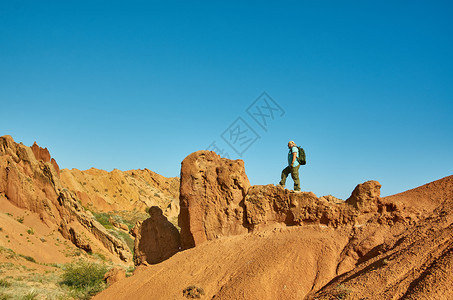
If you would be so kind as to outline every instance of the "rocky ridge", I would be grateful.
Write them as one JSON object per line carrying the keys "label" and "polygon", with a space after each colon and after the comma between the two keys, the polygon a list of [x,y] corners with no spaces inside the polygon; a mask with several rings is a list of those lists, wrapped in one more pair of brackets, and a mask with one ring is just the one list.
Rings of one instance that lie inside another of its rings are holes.
{"label": "rocky ridge", "polygon": [[81,249],[89,252],[93,250],[91,245],[94,240],[100,241],[105,248],[115,256],[125,262],[132,262],[132,254],[127,245],[117,238],[113,236],[94,218],[92,214],[83,208],[76,195],[65,188],[60,179],[59,168],[55,160],[51,158],[48,149],[39,147],[36,143],[30,148],[14,142],[13,137],[3,135],[0,139],[0,196],[19,208],[38,214],[41,221],[54,231],[58,230],[64,238],[69,240]]}
{"label": "rocky ridge", "polygon": [[93,168],[83,171],[76,169],[65,169],[61,170],[61,181],[63,186],[74,193],[81,202],[83,206],[95,211],[102,212],[125,211],[144,211],[152,206],[159,206],[163,211],[165,216],[175,223],[179,212],[179,178],[167,178],[147,169],[137,170],[122,171],[115,169],[109,172]]}
{"label": "rocky ridge", "polygon": [[[453,292],[448,283],[453,279],[451,271],[453,188],[453,175],[404,193],[384,198],[380,197],[380,184],[376,181],[368,181],[358,185],[345,202],[328,196],[319,198],[311,192],[295,192],[271,185],[250,187],[241,161],[230,161],[208,151],[199,151],[190,155],[182,162],[180,193],[181,206],[180,223],[183,248],[187,249],[158,264],[149,266],[145,270],[100,294],[97,299],[137,297],[144,300],[153,291],[153,297],[160,299],[183,299],[182,292],[190,284],[197,283],[204,289],[206,298],[219,299],[347,299],[360,299],[419,298],[446,299],[453,296]],[[135,242],[145,241],[146,236]]]}

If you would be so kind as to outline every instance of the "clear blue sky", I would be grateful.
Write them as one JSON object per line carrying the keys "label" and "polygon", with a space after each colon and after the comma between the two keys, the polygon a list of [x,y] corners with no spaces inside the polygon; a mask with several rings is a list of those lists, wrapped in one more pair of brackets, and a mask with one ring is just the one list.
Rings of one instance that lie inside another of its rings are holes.
{"label": "clear blue sky", "polygon": [[[372,179],[381,181],[383,195],[393,194],[453,174],[453,5],[451,1],[99,1],[39,1],[11,0],[0,2],[0,135],[9,134],[18,142],[30,145],[35,141],[48,149],[62,168],[100,168],[105,170],[147,168],[166,176],[179,176],[180,163],[190,152],[206,149],[213,141],[233,158],[243,158],[251,184],[278,183],[281,169],[286,165],[287,142],[292,139],[305,148],[308,162],[300,171],[303,190],[315,192],[319,196],[330,194],[345,199],[357,184]],[[264,91],[282,109],[269,111],[266,126],[262,128],[247,112],[261,106],[264,115],[266,110],[255,101]],[[237,124],[243,127],[246,122],[255,133],[235,142],[246,143],[252,138],[253,143],[239,156],[226,142]]]}

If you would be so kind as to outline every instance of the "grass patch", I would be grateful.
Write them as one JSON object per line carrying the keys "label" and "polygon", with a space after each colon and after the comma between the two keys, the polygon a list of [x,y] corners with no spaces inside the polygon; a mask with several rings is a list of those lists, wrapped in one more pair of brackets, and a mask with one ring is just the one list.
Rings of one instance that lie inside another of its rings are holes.
{"label": "grass patch", "polygon": [[104,254],[100,253],[89,253],[90,256],[91,254],[91,256],[100,260],[106,262],[108,261],[107,257]]}
{"label": "grass patch", "polygon": [[131,266],[127,268],[126,273],[126,277],[128,277],[132,276],[135,270],[135,266]]}
{"label": "grass patch", "polygon": [[36,261],[33,257],[20,254],[18,255],[21,257],[22,257],[28,261],[35,263],[36,263]]}
{"label": "grass patch", "polygon": [[110,214],[104,213],[98,213],[91,211],[93,215],[99,223],[105,227],[107,229],[112,229],[114,228],[112,224],[111,224],[109,220],[111,216]]}
{"label": "grass patch", "polygon": [[5,294],[3,293],[4,292],[0,293],[0,300],[7,300],[12,298],[9,296],[10,295]]}
{"label": "grass patch", "polygon": [[16,254],[12,249],[3,247],[0,246],[0,253],[4,253],[6,254],[6,258],[8,259],[15,258],[16,256]]}
{"label": "grass patch", "polygon": [[35,291],[32,291],[28,293],[21,298],[23,300],[31,300],[36,299],[36,298],[38,295],[39,294]]}
{"label": "grass patch", "polygon": [[7,288],[11,286],[11,283],[8,281],[4,279],[0,279],[0,287],[3,288]]}
{"label": "grass patch", "polygon": [[103,290],[106,286],[103,280],[103,278],[108,269],[108,267],[104,265],[96,264],[97,263],[78,261],[80,262],[65,265],[61,284],[68,286],[71,290],[71,295],[77,299],[88,299]]}

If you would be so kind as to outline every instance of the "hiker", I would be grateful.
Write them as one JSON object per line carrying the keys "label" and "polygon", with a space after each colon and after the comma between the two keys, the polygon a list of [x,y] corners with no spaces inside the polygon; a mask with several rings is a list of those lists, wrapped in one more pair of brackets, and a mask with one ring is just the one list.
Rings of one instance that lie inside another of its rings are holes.
{"label": "hiker", "polygon": [[288,156],[288,166],[282,170],[281,176],[281,180],[279,184],[280,186],[285,187],[286,179],[289,173],[291,176],[294,182],[294,190],[296,191],[300,191],[299,170],[300,164],[298,160],[299,154],[299,149],[296,145],[294,141],[289,141],[288,144],[289,151]]}

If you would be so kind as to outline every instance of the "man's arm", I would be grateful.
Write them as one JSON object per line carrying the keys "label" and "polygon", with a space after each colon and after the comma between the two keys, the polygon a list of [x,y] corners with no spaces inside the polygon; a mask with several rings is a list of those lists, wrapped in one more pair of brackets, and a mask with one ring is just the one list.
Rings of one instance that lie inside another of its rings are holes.
{"label": "man's arm", "polygon": [[297,156],[297,152],[293,152],[292,154],[293,154],[291,165],[292,168],[294,165],[295,160],[296,162]]}

